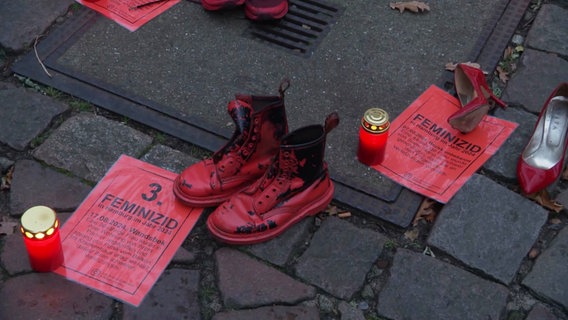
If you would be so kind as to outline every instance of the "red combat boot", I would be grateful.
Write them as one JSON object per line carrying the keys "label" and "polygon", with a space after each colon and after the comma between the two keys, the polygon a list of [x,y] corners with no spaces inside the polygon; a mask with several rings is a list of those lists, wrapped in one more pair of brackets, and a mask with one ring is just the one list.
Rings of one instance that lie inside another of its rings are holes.
{"label": "red combat boot", "polygon": [[331,201],[334,193],[334,187],[329,177],[327,166],[324,160],[326,135],[339,124],[339,119],[337,113],[332,113],[326,118],[325,125],[313,125],[301,128],[283,137],[279,153],[264,176],[248,188],[232,197],[217,208],[207,219],[207,227],[212,234],[221,241],[232,244],[252,244],[267,241],[277,236],[293,225],[307,216],[314,215],[324,210]]}
{"label": "red combat boot", "polygon": [[175,180],[173,190],[177,199],[190,206],[199,207],[215,206],[225,201],[231,196],[249,186],[264,174],[279,149],[281,138],[288,133],[288,128],[284,102],[284,92],[289,86],[289,81],[283,81],[280,85],[279,90],[280,96],[257,96],[237,95],[235,100],[231,101],[228,106],[228,111],[236,125],[236,129],[228,143],[210,157],[185,169]]}

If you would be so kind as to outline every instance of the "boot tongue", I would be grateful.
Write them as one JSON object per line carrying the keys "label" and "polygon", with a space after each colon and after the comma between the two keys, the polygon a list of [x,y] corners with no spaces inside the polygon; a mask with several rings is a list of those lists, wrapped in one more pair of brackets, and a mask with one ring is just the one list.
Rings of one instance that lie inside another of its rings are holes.
{"label": "boot tongue", "polygon": [[251,120],[251,115],[253,111],[250,101],[250,97],[244,96],[237,96],[236,99],[230,102],[228,107],[228,111],[236,126],[238,133],[244,133],[249,131]]}

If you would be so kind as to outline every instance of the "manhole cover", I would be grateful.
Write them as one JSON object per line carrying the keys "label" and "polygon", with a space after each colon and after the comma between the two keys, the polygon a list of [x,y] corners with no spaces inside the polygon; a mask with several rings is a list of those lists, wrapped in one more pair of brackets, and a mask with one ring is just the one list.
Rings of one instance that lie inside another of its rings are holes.
{"label": "manhole cover", "polygon": [[282,19],[277,22],[267,23],[254,23],[246,31],[247,35],[268,44],[292,53],[308,57],[312,54],[316,46],[329,31],[331,25],[335,23],[342,12],[344,8],[340,8],[328,2],[320,0],[290,0],[288,13]]}

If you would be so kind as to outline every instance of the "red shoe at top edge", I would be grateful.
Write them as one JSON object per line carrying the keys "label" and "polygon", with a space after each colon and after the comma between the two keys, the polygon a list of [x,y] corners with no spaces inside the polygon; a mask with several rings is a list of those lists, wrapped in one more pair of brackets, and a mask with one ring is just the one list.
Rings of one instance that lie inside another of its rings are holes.
{"label": "red shoe at top edge", "polygon": [[531,194],[544,189],[555,181],[559,176],[563,168],[565,155],[568,144],[568,83],[561,83],[552,93],[542,108],[531,138],[521,155],[517,167],[517,176],[523,192],[527,194]]}

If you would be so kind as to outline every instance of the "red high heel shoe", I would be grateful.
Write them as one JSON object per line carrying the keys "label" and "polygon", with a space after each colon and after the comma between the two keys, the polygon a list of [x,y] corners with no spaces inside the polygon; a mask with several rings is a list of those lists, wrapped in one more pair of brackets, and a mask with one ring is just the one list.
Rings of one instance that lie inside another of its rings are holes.
{"label": "red high heel shoe", "polygon": [[460,110],[449,117],[448,122],[453,128],[463,133],[468,133],[472,131],[489,111],[493,107],[495,103],[504,108],[506,104],[495,96],[485,80],[485,76],[481,70],[477,68],[462,64],[458,64],[454,72],[455,86],[458,97],[462,106]]}
{"label": "red high heel shoe", "polygon": [[523,192],[527,194],[531,194],[539,191],[545,188],[554,182],[559,176],[562,170],[564,162],[564,158],[568,144],[568,83],[562,83],[554,90],[544,105],[540,113],[539,118],[534,129],[532,137],[522,153],[517,166],[517,176]]}

